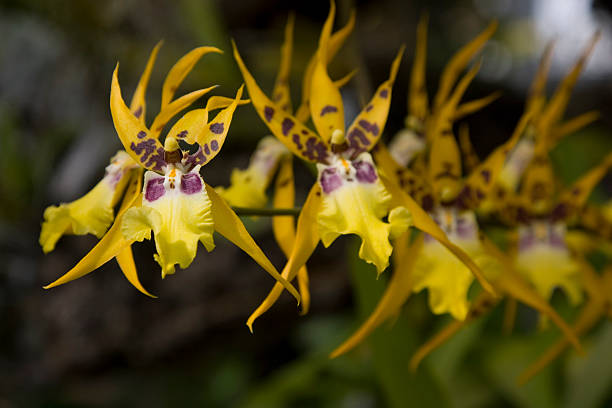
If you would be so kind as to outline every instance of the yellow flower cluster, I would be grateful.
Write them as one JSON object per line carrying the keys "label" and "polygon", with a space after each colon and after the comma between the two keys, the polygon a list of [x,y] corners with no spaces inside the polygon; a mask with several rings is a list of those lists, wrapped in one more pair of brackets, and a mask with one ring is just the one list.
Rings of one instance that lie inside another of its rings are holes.
{"label": "yellow flower cluster", "polygon": [[[404,47],[391,63],[390,74],[347,128],[340,89],[351,79],[353,72],[335,81],[329,76],[327,67],[354,28],[354,14],[344,27],[334,32],[335,7],[333,1],[316,49],[303,74],[301,103],[293,113],[288,81],[292,58],[294,18],[288,20],[277,80],[269,98],[259,86],[233,43],[233,55],[244,79],[250,100],[242,100],[242,86],[233,98],[211,96],[204,107],[189,110],[161,137],[165,124],[211,90],[213,86],[175,98],[174,92],[203,55],[222,52],[215,47],[199,47],[186,54],[172,67],[163,84],[160,111],[148,127],[145,121],[145,94],[160,44],[154,48],[128,108],[121,94],[117,67],[112,75],[110,105],[114,126],[124,149],[113,156],[103,179],[88,194],[72,202],[50,207],[44,213],[40,242],[44,252],[52,251],[63,234],[95,234],[101,241],[73,268],[46,288],[53,287],[81,277],[115,257],[126,278],[143,293],[150,295],[139,282],[131,250],[132,243],[154,237],[162,278],[192,264],[200,241],[209,252],[214,248],[213,231],[217,231],[243,250],[276,279],[274,287],[246,322],[249,327],[274,304],[284,289],[289,290],[307,313],[310,301],[306,263],[320,241],[327,248],[341,235],[356,234],[361,240],[358,256],[383,273],[394,253],[393,271],[387,289],[373,313],[351,337],[331,353],[335,357],[353,348],[390,317],[395,316],[411,294],[427,289],[430,309],[435,314],[450,314],[456,321],[424,345],[412,358],[413,367],[450,336],[506,298],[509,311],[519,301],[539,311],[561,329],[565,336],[555,350],[525,375],[532,375],[570,343],[579,348],[578,337],[608,311],[612,269],[599,276],[584,259],[585,253],[609,241],[593,238],[612,222],[609,211],[585,204],[589,194],[612,165],[612,155],[565,190],[558,192],[548,152],[561,138],[597,118],[592,111],[561,123],[570,93],[597,39],[592,42],[550,100],[545,99],[545,84],[553,46],[547,48],[527,101],[526,109],[510,138],[482,161],[474,154],[467,127],[461,127],[458,140],[453,133],[453,124],[470,113],[480,110],[499,97],[498,92],[466,103],[460,100],[481,66],[477,63],[461,75],[497,29],[495,21],[454,55],[442,73],[438,89],[430,104],[426,90],[427,18],[419,21],[405,127],[386,146],[381,142]],[[296,220],[287,216],[273,218],[274,236],[288,259],[281,273],[267,259],[230,206],[260,208],[267,206],[266,190],[274,182],[273,208],[294,208],[293,156],[316,166],[316,178]],[[262,137],[246,169],[231,172],[231,186],[211,188],[202,178],[199,171],[221,151],[237,106],[250,102],[273,136]],[[585,313],[571,329],[548,303],[554,288],[561,288],[575,305],[587,295]],[[478,227],[483,216],[503,224],[512,244],[502,252]],[[577,225],[593,233],[574,236],[571,228]],[[467,295],[473,287],[477,291],[473,300]],[[220,110],[211,121],[209,111]]]}

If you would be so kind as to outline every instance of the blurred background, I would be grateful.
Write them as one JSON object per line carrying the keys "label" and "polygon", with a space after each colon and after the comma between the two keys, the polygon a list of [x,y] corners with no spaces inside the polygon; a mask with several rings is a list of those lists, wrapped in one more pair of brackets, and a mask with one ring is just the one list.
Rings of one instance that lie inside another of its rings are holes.
{"label": "blurred background", "polygon": [[[410,406],[467,407],[612,407],[612,324],[603,321],[584,341],[589,353],[581,359],[571,351],[523,388],[516,385],[516,375],[555,338],[557,332],[535,330],[536,315],[522,308],[514,335],[502,336],[500,309],[473,325],[425,361],[417,375],[408,373],[407,363],[414,349],[449,319],[430,316],[424,294],[412,297],[393,328],[384,326],[362,347],[334,361],[326,357],[372,309],[384,287],[385,277],[375,282],[373,269],[347,254],[355,252],[356,241],[344,237],[325,250],[320,246],[308,264],[311,275],[312,311],[303,318],[288,294],[255,324],[253,336],[245,325],[246,319],[267,293],[274,281],[240,250],[217,236],[217,249],[209,254],[201,247],[192,266],[162,281],[151,241],[133,246],[142,283],[160,299],[149,299],[130,286],[113,260],[89,276],[46,292],[42,287],[70,269],[96,242],[95,236],[62,237],[55,251],[44,257],[37,241],[45,207],[79,198],[99,180],[111,155],[120,148],[108,107],[111,73],[117,61],[121,61],[121,84],[127,99],[133,90],[151,49],[160,39],[164,40],[148,90],[148,118],[152,118],[159,106],[162,80],[176,59],[198,45],[215,45],[226,54],[204,56],[182,86],[183,92],[221,83],[214,93],[232,97],[242,80],[231,56],[230,37],[235,39],[245,61],[264,90],[271,91],[288,13],[296,12],[294,56],[291,74],[293,101],[299,101],[302,72],[314,49],[329,6],[327,1],[244,0],[239,2],[203,0],[153,1],[134,0],[105,2],[5,0],[0,7],[0,386],[0,407],[152,406],[259,407],[388,407]],[[351,119],[378,84],[386,79],[391,60],[403,42],[408,46],[395,87],[385,140],[403,127],[417,21],[421,12],[430,12],[427,81],[432,96],[442,68],[455,51],[497,18],[501,27],[483,51],[483,66],[465,99],[473,99],[501,89],[504,95],[492,105],[467,118],[475,147],[481,158],[509,137],[522,111],[527,90],[547,40],[557,39],[548,90],[549,95],[598,27],[604,33],[575,89],[566,117],[598,108],[603,118],[579,133],[567,137],[552,154],[562,180],[570,182],[612,150],[612,16],[608,2],[577,0],[340,1],[336,28],[345,23],[352,7],[357,9],[357,24],[351,40],[329,68],[335,79],[357,66],[359,74],[343,91]],[[239,108],[223,151],[202,173],[210,185],[227,185],[232,167],[245,167],[258,139],[268,133],[251,106]],[[279,269],[285,260],[273,240],[268,219],[244,219],[253,235]],[[310,172],[296,161],[299,203],[314,180]],[[592,198],[603,201],[612,191],[609,179]],[[562,312],[572,316],[564,296],[553,299]],[[367,288],[353,283],[355,273],[369,277]]]}

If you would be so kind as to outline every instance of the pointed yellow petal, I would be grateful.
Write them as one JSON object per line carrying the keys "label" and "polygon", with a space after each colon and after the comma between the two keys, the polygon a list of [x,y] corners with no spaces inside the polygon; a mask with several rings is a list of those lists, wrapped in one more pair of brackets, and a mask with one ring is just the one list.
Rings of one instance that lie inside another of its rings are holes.
{"label": "pointed yellow petal", "polygon": [[[213,111],[213,110],[226,108],[236,101],[235,99],[221,96],[214,95],[209,98],[206,105],[205,109],[209,112]],[[250,103],[250,99],[242,99],[238,101],[238,106],[242,106]]]}
{"label": "pointed yellow petal", "polygon": [[568,104],[571,93],[580,74],[586,65],[587,61],[600,37],[602,32],[597,31],[591,39],[579,59],[558,86],[546,107],[542,113],[539,125],[543,131],[549,131],[551,127],[559,121],[563,115]]}
{"label": "pointed yellow petal", "polygon": [[491,37],[497,28],[497,21],[492,21],[488,27],[469,43],[464,46],[454,55],[446,66],[441,76],[439,88],[434,100],[434,107],[436,111],[447,99],[460,73],[467,65],[472,58],[484,45]]}
{"label": "pointed yellow petal", "polygon": [[118,79],[118,64],[113,73],[111,89],[110,106],[114,125],[118,135],[125,149],[136,162],[147,169],[159,172],[166,166],[163,147],[157,138],[152,136],[147,128],[136,118],[125,104],[122,97]]}
{"label": "pointed yellow petal", "polygon": [[488,281],[484,277],[480,269],[464,251],[451,242],[446,235],[429,215],[409,196],[403,192],[397,184],[390,181],[385,174],[380,174],[381,179],[385,186],[396,202],[408,209],[412,216],[415,227],[430,235],[443,245],[465,264],[474,275],[481,285],[483,289],[493,296],[497,296],[495,291]]}
{"label": "pointed yellow petal", "polygon": [[344,116],[344,110],[341,95],[339,89],[335,87],[327,72],[327,50],[335,15],[335,5],[332,1],[330,11],[327,19],[325,23],[320,37],[316,63],[313,72],[309,98],[311,117],[318,132],[324,142],[329,146],[332,133],[339,129],[343,135],[345,131]]}
{"label": "pointed yellow petal", "polygon": [[[302,82],[302,100],[300,106],[296,112],[296,116],[300,121],[304,122],[308,119],[310,110],[309,107],[309,98],[311,93],[312,77],[317,60],[318,53],[316,51],[309,61],[306,68]],[[329,40],[327,51],[327,63],[328,65],[341,48],[344,43],[353,30],[355,22],[355,11],[352,10],[348,22],[343,28],[332,34]],[[339,89],[341,86],[336,84]]]}
{"label": "pointed yellow petal", "polygon": [[612,153],[609,153],[602,161],[599,165],[597,165],[571,185],[570,188],[563,192],[559,200],[559,204],[556,209],[556,218],[565,218],[574,215],[576,211],[582,208],[592,191],[601,180],[612,167]]}
{"label": "pointed yellow petal", "polygon": [[237,92],[234,102],[226,108],[222,110],[216,115],[214,119],[209,122],[206,127],[206,131],[196,135],[196,142],[201,146],[207,159],[200,163],[203,165],[207,163],[217,155],[221,149],[227,136],[233,116],[243,93],[244,85],[242,85]]}
{"label": "pointed yellow petal", "polygon": [[[317,215],[320,209],[321,203],[321,189],[319,185],[315,184],[309,193],[298,218],[296,237],[289,259],[282,272],[282,277],[288,281],[292,281],[298,272],[304,265],[316,247],[319,241],[319,236],[317,222]],[[282,292],[283,288],[282,284],[276,283],[268,295],[247,320],[247,325],[252,332],[252,327],[255,320],[269,309],[276,301]]]}
{"label": "pointed yellow petal", "polygon": [[[133,257],[131,246],[127,246],[116,255],[116,259],[124,275],[129,282],[142,293],[153,298],[157,298],[157,296],[150,294],[141,284],[138,277],[135,263]],[[134,205],[134,201],[138,198],[142,188],[142,171],[139,171],[127,192],[123,200],[119,213],[122,215],[129,208]]]}
{"label": "pointed yellow petal", "polygon": [[[339,89],[343,87],[345,85],[355,76],[358,71],[359,70],[355,69],[354,70],[350,72],[343,77],[333,82],[334,86]],[[306,118],[304,121],[307,120]]]}
{"label": "pointed yellow petal", "polygon": [[[290,157],[280,162],[280,166],[276,180],[274,196],[274,208],[292,208],[294,205],[295,194],[293,168],[293,163]],[[295,240],[295,221],[293,216],[275,216],[272,220],[272,225],[275,238],[280,247],[287,258],[290,256]]]}
{"label": "pointed yellow petal", "polygon": [[212,52],[222,54],[223,52],[219,49],[215,47],[198,47],[188,53],[179,59],[170,70],[163,84],[162,91],[162,95],[160,113],[170,103],[177,89],[198,61],[205,55]]}
{"label": "pointed yellow petal", "polygon": [[116,256],[116,259],[119,265],[122,272],[128,281],[137,289],[142,293],[148,296],[153,298],[157,298],[157,296],[153,295],[146,290],[141,284],[137,274],[136,266],[134,262],[131,246],[128,246],[120,251]]}
{"label": "pointed yellow petal", "polygon": [[276,269],[259,247],[248,232],[239,218],[221,197],[217,194],[213,188],[206,184],[206,190],[211,201],[215,230],[237,246],[245,252],[273,277],[278,281],[280,286],[285,288],[300,302],[300,296],[296,289],[289,283],[291,279],[286,279],[280,275]]}
{"label": "pointed yellow petal", "polygon": [[151,53],[144,71],[140,79],[131,101],[130,105],[130,109],[136,117],[140,119],[141,123],[145,125],[146,109],[146,91],[150,77],[159,49],[163,43],[163,41],[159,41],[155,46]]}
{"label": "pointed yellow petal", "polygon": [[486,96],[478,99],[463,103],[457,107],[454,115],[453,120],[456,121],[481,109],[485,107],[496,100],[503,95],[501,91],[496,91]]}
{"label": "pointed yellow petal", "polygon": [[454,200],[460,192],[461,186],[460,180],[462,172],[461,158],[458,145],[452,131],[452,120],[456,108],[463,94],[478,71],[480,66],[480,62],[472,67],[465,76],[461,79],[450,97],[440,109],[439,113],[435,117],[427,133],[431,142],[429,177],[436,199],[442,202],[448,202]]}
{"label": "pointed yellow petal", "polygon": [[140,186],[139,181],[140,177],[135,177],[131,182],[122,205],[122,209],[118,214],[115,222],[108,231],[90,252],[74,267],[64,275],[44,288],[48,289],[66,283],[83,276],[91,272],[109,261],[123,250],[131,245],[132,241],[126,240],[121,232],[121,228],[122,218],[126,209],[138,203],[140,198],[139,189]]}
{"label": "pointed yellow petal", "polygon": [[309,162],[320,161],[324,160],[328,154],[327,147],[316,134],[304,126],[299,120],[283,111],[281,107],[278,106],[265,96],[245,66],[234,43],[234,56],[238,64],[241,71],[247,87],[251,101],[258,114],[274,135],[293,153],[302,159]]}
{"label": "pointed yellow petal", "polygon": [[[161,132],[169,120],[173,118],[178,113],[191,105],[202,96],[217,87],[217,84],[208,88],[192,92],[181,97],[173,101],[169,104],[156,116],[151,126],[151,133],[152,137],[158,138]],[[207,116],[203,121],[207,123]]]}
{"label": "pointed yellow petal", "polygon": [[423,13],[420,18],[417,26],[416,45],[413,65],[411,73],[410,87],[408,104],[409,106],[409,114],[424,123],[428,110],[428,100],[425,77],[426,71],[427,45],[427,29],[429,17],[427,13]]}
{"label": "pointed yellow petal", "polygon": [[555,128],[551,135],[550,142],[550,148],[553,148],[561,139],[567,135],[574,133],[586,126],[599,119],[601,115],[599,111],[589,111],[566,121]]}
{"label": "pointed yellow petal", "polygon": [[278,72],[272,94],[275,103],[290,114],[292,110],[289,83],[293,43],[293,36],[295,16],[293,13],[290,13],[285,30],[285,39],[281,49],[281,59]]}
{"label": "pointed yellow petal", "polygon": [[408,240],[409,233],[405,233],[395,244],[396,248],[401,245],[404,248],[408,248],[397,260],[393,274],[383,295],[374,310],[364,323],[345,341],[330,354],[330,358],[335,358],[349,351],[362,342],[370,334],[385,321],[396,314],[412,292],[412,269],[415,261],[422,246],[422,235],[413,243],[409,245]]}
{"label": "pointed yellow petal", "polygon": [[467,123],[462,123],[459,127],[459,135],[458,133],[459,145],[462,156],[462,160],[465,171],[470,172],[481,162],[473,147],[470,137],[469,132],[469,128]]}
{"label": "pointed yellow petal", "polygon": [[404,50],[404,46],[402,46],[395,58],[391,67],[389,79],[379,86],[369,103],[355,119],[348,130],[347,139],[349,146],[357,151],[366,151],[371,150],[380,138],[384,129],[386,123],[391,101],[391,95],[392,87],[396,77]]}
{"label": "pointed yellow petal", "polygon": [[[293,161],[290,155],[281,161],[275,185],[274,200],[273,202],[274,208],[290,208],[294,206],[295,194],[293,168]],[[296,240],[295,221],[293,216],[277,216],[272,219],[273,230],[276,242],[278,243],[286,257],[289,258]],[[307,314],[310,305],[309,278],[306,266],[299,268],[298,275],[297,274],[299,290],[301,297],[301,314]]]}
{"label": "pointed yellow petal", "polygon": [[551,40],[547,45],[539,63],[538,70],[530,87],[525,110],[528,111],[534,109],[539,112],[545,103],[546,95],[546,84],[551,63],[555,42]]}

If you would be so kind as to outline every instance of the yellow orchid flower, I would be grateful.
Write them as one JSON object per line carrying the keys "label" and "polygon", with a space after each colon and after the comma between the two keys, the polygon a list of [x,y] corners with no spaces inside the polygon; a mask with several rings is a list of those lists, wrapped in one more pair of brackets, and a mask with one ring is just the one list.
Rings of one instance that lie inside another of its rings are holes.
{"label": "yellow orchid flower", "polygon": [[[417,35],[414,62],[412,68],[408,98],[409,111],[405,121],[405,128],[399,131],[392,139],[389,146],[389,150],[395,161],[403,167],[408,167],[415,158],[429,147],[425,137],[436,116],[448,98],[460,74],[477,52],[478,53],[495,32],[497,27],[497,22],[493,21],[487,28],[469,43],[456,52],[446,66],[441,77],[439,88],[431,108],[428,107],[428,98],[425,79],[427,47],[427,37],[428,15],[423,13],[417,26]],[[485,97],[464,103],[456,107],[453,120],[457,120],[488,105],[500,96],[499,91]],[[409,166],[415,171],[415,166]]]}
{"label": "yellow orchid flower", "polygon": [[554,187],[555,183],[550,163],[545,156],[537,155],[527,172],[521,193],[522,202],[521,221],[518,230],[518,245],[516,257],[517,268],[536,288],[544,298],[549,299],[554,289],[559,287],[567,294],[572,304],[579,304],[582,299],[582,276],[580,264],[569,250],[566,240],[568,223],[576,219],[592,190],[612,167],[612,154],[608,154],[601,163],[581,177],[556,198]]}
{"label": "yellow orchid flower", "polygon": [[266,136],[260,141],[250,160],[249,166],[245,170],[235,169],[232,171],[230,180],[231,184],[227,189],[222,187],[217,187],[216,190],[230,205],[239,207],[260,208],[265,206],[268,201],[265,192],[270,184],[282,158],[290,154],[286,147],[275,138],[270,136]]}
{"label": "yellow orchid flower", "polygon": [[93,189],[82,197],[70,203],[63,203],[58,206],[50,206],[45,211],[39,241],[45,253],[51,252],[62,235],[67,234],[81,235],[92,234],[99,238],[103,237],[114,218],[114,213],[113,209],[122,196],[128,183],[138,166],[125,151],[119,151],[111,158],[111,162],[106,168],[104,177]]}
{"label": "yellow orchid flower", "polygon": [[[474,212],[492,191],[494,185],[510,152],[524,133],[533,112],[526,112],[508,142],[499,147],[482,164],[474,160],[468,177],[461,178],[461,157],[450,125],[458,116],[460,98],[478,69],[476,64],[452,91],[448,87],[446,102],[438,105],[434,115],[427,118],[426,137],[419,138],[429,146],[429,160],[423,168],[414,171],[405,167],[409,162],[394,159],[407,155],[388,150],[380,145],[376,151],[376,158],[385,175],[389,175],[388,188],[394,197],[415,197],[434,219],[453,246],[440,239],[438,243],[426,234],[409,245],[407,237],[396,242],[397,253],[395,270],[387,289],[373,313],[354,334],[330,355],[334,357],[344,353],[358,344],[373,330],[390,317],[397,314],[401,306],[413,291],[429,289],[430,307],[434,313],[451,313],[458,321],[452,325],[458,329],[478,315],[475,311],[482,309],[480,298],[493,306],[499,300],[484,291],[471,307],[466,295],[474,276],[467,267],[471,261],[461,263],[446,250],[456,246],[468,253],[485,272],[486,281],[476,274],[486,285],[490,281],[496,291],[512,299],[518,299],[548,316],[559,326],[574,345],[578,345],[577,338],[567,325],[517,271],[509,267],[512,263],[479,233]],[[420,109],[422,114],[427,101],[421,92],[412,92],[411,97],[421,98]],[[419,42],[424,40],[422,20],[418,32]],[[416,65],[424,58],[417,47]],[[426,351],[435,348],[435,342],[424,346]],[[413,89],[423,89],[414,83],[415,75],[413,70]],[[392,144],[390,149],[401,148],[401,144]],[[454,329],[447,332],[447,336],[452,335]],[[472,272],[480,271],[472,266]],[[425,180],[420,174],[428,176]],[[415,115],[409,117],[414,121]]]}
{"label": "yellow orchid flower", "polygon": [[[379,86],[373,98],[345,133],[343,107],[338,85],[329,78],[326,67],[332,42],[330,38],[335,14],[335,6],[333,2],[322,32],[310,81],[308,104],[317,133],[308,129],[300,118],[291,115],[271,100],[263,93],[246,67],[235,47],[234,55],[245,80],[252,102],[258,114],[277,138],[294,154],[305,161],[317,163],[318,172],[317,183],[312,188],[298,220],[296,240],[282,275],[291,281],[320,241],[327,247],[341,234],[355,234],[361,237],[362,243],[359,253],[362,259],[375,265],[379,274],[387,267],[392,248],[389,239],[391,235],[408,227],[409,216],[405,210],[391,207],[391,198],[381,181],[377,170],[368,151],[374,146],[382,134],[389,108],[392,88],[403,50],[399,52],[392,65],[389,79]],[[282,291],[282,287],[276,286],[247,322],[250,328],[255,319],[269,308],[276,300]],[[381,219],[388,215],[389,223]]]}
{"label": "yellow orchid flower", "polygon": [[[138,167],[146,170],[143,184],[140,178],[125,198],[116,220],[97,245],[70,271],[46,288],[53,287],[85,275],[114,257],[120,261],[133,242],[151,238],[153,231],[157,252],[155,259],[161,267],[162,277],[175,272],[175,264],[186,269],[194,259],[199,241],[210,251],[214,248],[213,232],[217,231],[246,252],[299,300],[299,295],[294,287],[281,276],[253,240],[240,220],[227,204],[210,186],[206,185],[198,171],[218,154],[226,138],[235,108],[241,103],[242,86],[234,99],[218,97],[209,99],[205,108],[190,110],[176,122],[167,134],[163,146],[158,138],[166,122],[213,87],[190,93],[173,101],[175,90],[202,56],[211,52],[222,53],[219,49],[212,47],[198,47],[182,57],[171,69],[162,87],[162,107],[149,130],[144,121],[144,87],[138,86],[131,110],[124,102],[118,80],[118,65],[113,74],[111,87],[110,108],[116,131],[127,153]],[[198,145],[198,150],[191,154],[181,150],[178,140]],[[208,121],[208,111],[223,108],[212,120]],[[152,55],[144,75],[147,79],[154,59]],[[136,274],[130,252],[132,275]]]}
{"label": "yellow orchid flower", "polygon": [[[293,208],[295,199],[292,153],[279,140],[272,136],[267,136],[261,140],[252,156],[248,168],[243,170],[237,169],[232,171],[230,188],[216,187],[217,191],[233,206],[256,208],[265,206],[267,202],[265,192],[277,172],[274,188],[273,207],[278,208]],[[294,15],[290,14],[285,30],[285,39],[281,49],[281,59],[272,94],[277,106],[291,115],[292,110],[289,83],[293,45]],[[285,255],[290,256],[295,240],[295,221],[293,216],[273,217],[272,225],[275,238]],[[310,84],[317,57],[316,52],[308,64],[304,75],[302,87],[303,91],[301,104],[295,116],[303,123],[310,117],[309,100]],[[352,12],[347,25],[330,36],[327,58],[328,63],[332,60],[354,27],[355,15]],[[305,265],[298,270],[297,277],[301,299],[301,314],[307,314],[310,305],[309,279],[307,270]],[[334,82],[336,86],[341,87],[350,80],[354,72]]]}

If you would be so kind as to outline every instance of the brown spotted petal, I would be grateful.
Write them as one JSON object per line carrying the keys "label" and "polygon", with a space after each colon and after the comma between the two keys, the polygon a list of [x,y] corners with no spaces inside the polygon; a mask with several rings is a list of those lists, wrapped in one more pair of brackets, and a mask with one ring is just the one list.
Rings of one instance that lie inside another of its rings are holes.
{"label": "brown spotted petal", "polygon": [[392,63],[389,79],[379,86],[375,94],[368,104],[353,122],[349,128],[347,135],[348,146],[358,152],[371,150],[380,138],[387,120],[391,99],[391,90],[396,77],[400,62],[404,51],[403,45]]}
{"label": "brown spotted petal", "polygon": [[164,158],[164,150],[161,144],[150,132],[146,127],[130,110],[126,105],[121,95],[121,91],[117,76],[118,74],[118,64],[113,73],[111,89],[110,107],[114,125],[120,139],[125,149],[135,161],[145,168],[160,173],[166,165]]}
{"label": "brown spotted petal", "polygon": [[293,153],[305,161],[314,162],[324,162],[327,158],[329,154],[327,147],[320,138],[319,136],[310,130],[295,117],[287,113],[280,107],[269,99],[259,87],[246,67],[239,54],[234,43],[234,56],[241,71],[247,87],[251,101],[258,114],[274,135]]}

